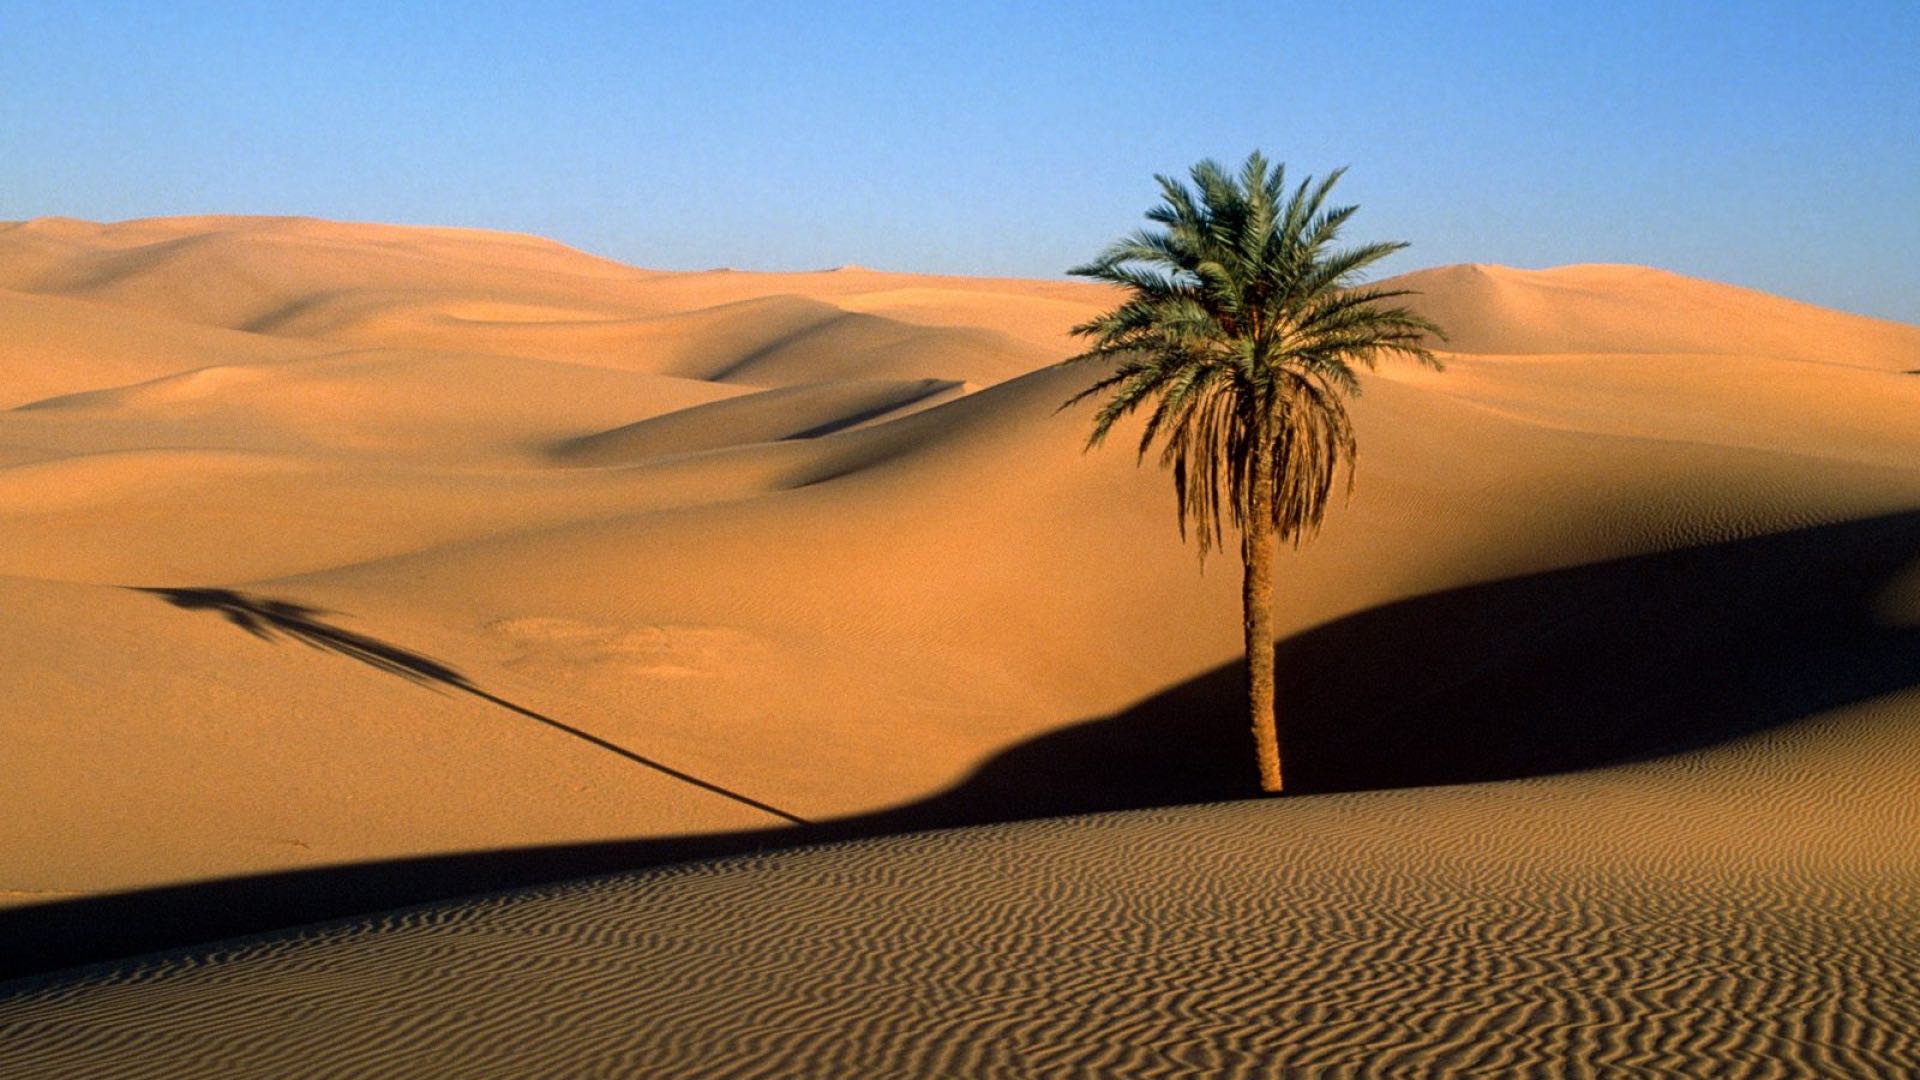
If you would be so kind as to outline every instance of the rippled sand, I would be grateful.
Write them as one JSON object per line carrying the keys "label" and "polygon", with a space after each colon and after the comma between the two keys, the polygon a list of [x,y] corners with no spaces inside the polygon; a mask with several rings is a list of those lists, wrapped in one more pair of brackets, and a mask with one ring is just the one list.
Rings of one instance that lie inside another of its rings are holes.
{"label": "rippled sand", "polygon": [[1707,752],[1556,779],[1130,812],[904,836],[676,868],[404,912],[51,980],[0,1002],[0,1034],[10,1075],[586,1075],[943,1076],[972,1075],[1500,1075],[1899,1076],[1920,1067],[1920,695],[1905,693]]}
{"label": "rippled sand", "polygon": [[[1293,799],[1252,803],[1238,696],[1238,573],[1180,542],[1166,476],[1120,450],[1083,454],[1087,416],[1057,407],[1098,373],[1055,364],[1110,295],[1087,285],[873,273],[662,273],[618,265],[527,236],[278,219],[0,223],[0,806],[0,979],[0,1054],[0,1075],[553,1073],[903,1075],[1307,1071],[1883,1076],[1914,1072],[1920,705],[1920,330],[1640,267],[1441,267],[1400,278],[1452,332],[1446,374],[1395,368],[1365,378],[1358,488],[1314,544],[1281,556],[1278,631]],[[362,921],[125,963],[128,955],[344,916]],[[739,851],[757,854],[509,895],[504,888]]]}

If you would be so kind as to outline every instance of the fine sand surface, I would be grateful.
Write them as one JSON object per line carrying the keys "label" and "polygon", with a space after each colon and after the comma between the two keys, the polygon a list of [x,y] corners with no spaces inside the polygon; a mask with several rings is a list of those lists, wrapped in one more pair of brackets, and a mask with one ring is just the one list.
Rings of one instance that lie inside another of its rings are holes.
{"label": "fine sand surface", "polygon": [[[642,272],[526,236],[283,219],[193,218],[103,225],[52,219],[0,226],[0,752],[2,978],[299,922],[684,857],[760,854],[333,923],[329,928],[10,984],[0,995],[0,1071],[10,1075],[502,1071],[877,1075],[1314,1069],[1895,1075],[1920,1069],[1920,379],[1920,330],[1637,267],[1440,267],[1400,279],[1451,332],[1446,373],[1383,368],[1355,407],[1362,452],[1355,497],[1280,567],[1282,705],[1298,799],[1233,803],[1252,783],[1237,721],[1238,567],[1181,544],[1167,478],[1119,445],[1083,455],[1086,410],[1056,410],[1097,373],[1054,364],[1111,294],[1085,285],[838,270],[798,274]],[[1159,808],[912,836],[903,829],[1129,807]]]}

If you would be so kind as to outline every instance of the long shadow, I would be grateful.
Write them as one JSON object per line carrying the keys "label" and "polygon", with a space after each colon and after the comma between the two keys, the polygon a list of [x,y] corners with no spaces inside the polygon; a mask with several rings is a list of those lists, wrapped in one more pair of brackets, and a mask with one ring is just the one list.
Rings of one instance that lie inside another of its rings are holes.
{"label": "long shadow", "polygon": [[932,397],[963,387],[964,381],[927,378],[919,380],[919,385],[911,396],[883,401],[847,415],[841,416],[783,437],[781,441],[798,441],[812,439],[850,429],[887,415],[901,412],[921,403]]}
{"label": "long shadow", "polygon": [[[1362,612],[1307,631],[1277,644],[1278,695],[1290,793],[1303,794],[1491,781],[1633,762],[1718,744],[1843,705],[1920,685],[1920,625],[1898,625],[1876,611],[1880,593],[1900,574],[1920,567],[1920,511],[1574,567],[1430,594]],[[1013,798],[1025,785],[1082,781],[1087,809],[1232,798],[1250,793],[1248,738],[1242,726],[1244,664],[1235,662],[1169,689],[1112,719],[1069,727],[1011,749],[963,785],[965,797]]]}
{"label": "long shadow", "polygon": [[[1343,618],[1278,643],[1290,789],[1317,792],[1494,780],[1631,761],[1719,742],[1920,684],[1920,626],[1896,625],[1875,611],[1881,589],[1920,560],[1920,510],[1548,572],[1421,596]],[[1239,699],[1243,664],[1224,665],[1118,713],[1057,731],[1002,752],[946,793],[884,812],[786,828],[450,854],[230,878],[0,911],[0,979],[390,908],[655,865],[949,826],[1245,797],[1255,793]],[[258,618],[265,602],[234,605],[212,593],[183,605]],[[283,622],[282,630],[318,622],[309,611]]]}
{"label": "long shadow", "polygon": [[322,621],[319,616],[331,613],[283,600],[250,596],[231,590],[212,588],[137,588],[182,609],[215,611],[240,628],[266,641],[282,635],[316,648],[342,655],[417,683],[448,688],[465,693],[535,721],[646,768],[797,825],[808,824],[804,819],[768,804],[674,768],[581,729],[523,707],[477,687],[455,669],[423,655]]}

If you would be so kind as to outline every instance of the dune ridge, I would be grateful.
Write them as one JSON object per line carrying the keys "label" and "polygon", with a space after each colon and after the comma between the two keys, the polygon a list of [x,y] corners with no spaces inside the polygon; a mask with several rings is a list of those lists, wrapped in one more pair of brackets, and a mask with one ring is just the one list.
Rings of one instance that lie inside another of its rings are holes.
{"label": "dune ridge", "polygon": [[[1059,405],[1093,379],[1068,331],[1113,300],[1093,285],[851,271],[649,272],[512,234],[280,219],[0,223],[0,690],[11,704],[0,759],[23,763],[0,793],[0,919],[57,918],[60,904],[278,875],[319,898],[333,869],[393,864],[392,904],[434,900],[432,860],[471,856],[497,876],[445,878],[453,893],[530,883],[511,853],[552,849],[543,873],[616,868],[621,851],[740,852],[802,836],[791,823],[621,758],[643,758],[860,842],[542,889],[7,986],[0,994],[4,1072],[54,1075],[80,1068],[269,1071],[312,1060],[406,1074],[454,1058],[473,1068],[567,1072],[563,1059],[628,1069],[910,1073],[1404,1068],[1873,1073],[1914,1067],[1912,929],[1919,670],[1902,627],[1920,626],[1920,331],[1641,267],[1438,267],[1392,280],[1449,329],[1446,373],[1385,368],[1364,378],[1357,491],[1314,544],[1282,556],[1279,630],[1302,746],[1302,800],[1164,808],[1247,793],[1229,702],[1239,647],[1238,568],[1180,542],[1167,478],[1116,445],[1083,454],[1087,415]],[[458,675],[422,683],[323,644],[249,632],[233,609],[165,600],[210,591],[285,606]],[[1132,806],[1158,810],[889,839],[872,833]],[[119,955],[76,938],[66,963]],[[385,1031],[353,1051],[327,1033]],[[558,1010],[564,994],[609,1007]]]}

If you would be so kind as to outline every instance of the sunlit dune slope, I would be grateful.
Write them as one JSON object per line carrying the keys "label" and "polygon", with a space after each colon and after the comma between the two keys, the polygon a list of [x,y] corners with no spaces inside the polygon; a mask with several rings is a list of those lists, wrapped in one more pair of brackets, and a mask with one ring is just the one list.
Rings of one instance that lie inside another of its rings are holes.
{"label": "sunlit dune slope", "polygon": [[[449,850],[743,829],[880,812],[945,792],[989,761],[1219,669],[1239,652],[1238,574],[1231,558],[1201,563],[1175,530],[1167,476],[1134,463],[1128,428],[1106,450],[1083,454],[1088,409],[1060,409],[1097,371],[1054,364],[1076,348],[1067,331],[1113,300],[1096,286],[839,270],[789,274],[639,271],[526,236],[282,219],[202,218],[121,223],[34,221],[0,229],[0,589],[9,640],[0,679],[13,718],[0,729],[0,751],[25,777],[0,791],[0,895],[13,900]],[[1451,332],[1446,374],[1382,369],[1355,408],[1362,448],[1356,492],[1315,543],[1281,560],[1282,638],[1444,590],[1920,508],[1920,376],[1920,331],[1637,267],[1453,268],[1399,278]],[[318,610],[323,625],[433,660],[459,683],[399,677],[331,638],[245,627],[247,603]],[[1506,639],[1453,660],[1468,671],[1524,670],[1535,645]],[[127,587],[231,590],[232,603],[181,604]],[[1305,786],[1366,786],[1367,769],[1351,764]],[[991,815],[1050,807],[1011,794]],[[1561,625],[1583,618],[1577,589],[1556,614]],[[379,766],[327,785],[363,757]]]}
{"label": "sunlit dune slope", "polygon": [[0,290],[0,326],[4,326],[4,367],[0,369],[0,407],[10,408],[44,398],[129,384],[204,367],[215,357],[228,362],[267,364],[318,354],[322,349],[312,345],[206,327],[164,321],[94,302]]}
{"label": "sunlit dune slope", "polygon": [[1579,265],[1537,271],[1463,264],[1406,274],[1394,284],[1423,293],[1419,308],[1448,328],[1451,348],[1469,353],[1707,353],[1813,360],[1904,372],[1920,342],[1920,328],[1827,310],[1754,291],[1637,266]]}

